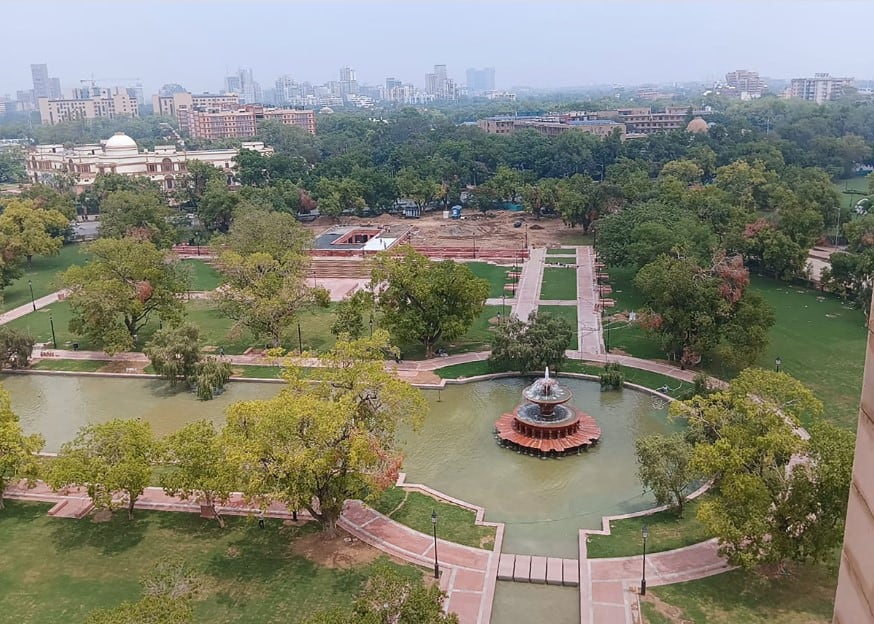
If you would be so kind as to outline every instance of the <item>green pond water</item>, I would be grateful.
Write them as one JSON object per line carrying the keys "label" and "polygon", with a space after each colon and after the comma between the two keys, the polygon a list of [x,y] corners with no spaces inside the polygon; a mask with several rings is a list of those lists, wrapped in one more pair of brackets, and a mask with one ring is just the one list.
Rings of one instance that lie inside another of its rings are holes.
{"label": "green pond water", "polygon": [[[669,430],[665,410],[654,410],[649,396],[632,391],[601,392],[597,383],[573,379],[562,379],[574,394],[573,404],[595,417],[604,432],[599,446],[585,454],[559,459],[536,459],[497,446],[493,436],[495,419],[521,402],[521,391],[532,380],[517,378],[458,385],[426,393],[433,409],[421,430],[401,432],[406,456],[404,467],[408,482],[423,483],[455,497],[486,507],[486,519],[507,523],[503,551],[577,558],[579,528],[599,528],[601,516],[637,510],[653,504],[642,492],[635,474],[634,439],[639,436]],[[119,417],[148,420],[157,435],[164,435],[203,417],[222,424],[226,407],[235,401],[273,396],[281,386],[273,383],[231,383],[224,395],[205,403],[158,380],[32,375],[7,375],[1,380],[12,396],[13,408],[27,431],[45,435],[47,451],[55,451],[83,425]]]}

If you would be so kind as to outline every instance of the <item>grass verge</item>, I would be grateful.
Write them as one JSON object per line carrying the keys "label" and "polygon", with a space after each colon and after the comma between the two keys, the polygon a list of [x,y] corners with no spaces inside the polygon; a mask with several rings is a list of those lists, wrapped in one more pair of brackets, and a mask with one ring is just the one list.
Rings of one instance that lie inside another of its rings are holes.
{"label": "grass verge", "polygon": [[588,557],[593,558],[618,557],[640,555],[642,547],[641,528],[646,525],[650,531],[647,543],[647,552],[659,552],[684,547],[704,541],[712,537],[695,516],[701,498],[687,502],[682,519],[678,517],[675,512],[668,510],[645,516],[624,519],[611,522],[611,535],[591,535],[588,539]]}
{"label": "grass verge", "polygon": [[181,265],[188,271],[191,278],[191,291],[211,291],[216,289],[221,283],[221,278],[217,271],[209,264],[205,260],[186,259],[181,261]]}
{"label": "grass verge", "polygon": [[35,370],[65,371],[84,372],[96,372],[103,368],[107,363],[106,361],[96,360],[51,359],[43,359],[30,366]]}
{"label": "grass verge", "polygon": [[34,299],[37,299],[60,289],[58,281],[59,275],[71,266],[78,264],[84,264],[89,257],[82,252],[83,246],[79,244],[71,244],[61,248],[60,253],[56,256],[35,256],[30,267],[24,266],[23,275],[4,289],[2,293],[2,302],[0,302],[0,311],[6,311],[30,302],[31,298],[30,288],[28,281],[32,283]]}
{"label": "grass verge", "polygon": [[470,510],[438,500],[418,492],[410,492],[400,488],[394,487],[385,491],[373,506],[377,510],[398,522],[423,533],[431,534],[433,530],[431,517],[432,511],[436,511],[438,515],[437,536],[442,539],[477,548],[493,549],[495,535],[495,527],[479,526],[475,524],[475,513]]}
{"label": "grass verge", "polygon": [[500,297],[504,294],[509,294],[504,288],[507,283],[511,283],[507,276],[508,272],[512,271],[512,266],[501,266],[493,264],[481,262],[468,262],[464,264],[472,271],[472,273],[477,277],[485,279],[489,282],[489,293],[488,297],[493,298]]}
{"label": "grass verge", "polygon": [[[95,608],[114,606],[141,597],[138,580],[159,561],[170,557],[185,561],[203,580],[203,589],[195,605],[195,622],[294,622],[319,609],[334,607],[347,608],[373,569],[373,552],[359,563],[353,561],[346,569],[325,567],[294,553],[293,542],[309,537],[316,529],[313,525],[285,526],[280,521],[268,520],[264,530],[247,518],[228,517],[225,530],[195,514],[139,511],[132,522],[121,512],[110,523],[96,524],[88,520],[55,519],[45,515],[50,505],[9,501],[0,518],[0,572],[4,589],[0,594],[0,622],[80,622]],[[402,566],[404,573],[413,576],[422,574],[417,568]],[[316,557],[323,545],[312,542]]]}
{"label": "grass verge", "polygon": [[560,268],[548,267],[544,269],[541,291],[539,296],[540,300],[566,300],[571,301],[576,300],[577,296],[576,283],[576,270],[571,268]]}
{"label": "grass verge", "polygon": [[647,601],[656,600],[652,608],[663,614],[673,612],[674,616],[667,619],[650,619],[653,624],[664,622],[694,622],[698,624],[722,624],[733,623],[756,624],[826,624],[832,621],[837,574],[836,565],[815,565],[789,566],[787,574],[772,578],[762,578],[754,573],[737,570],[694,581],[652,588]]}

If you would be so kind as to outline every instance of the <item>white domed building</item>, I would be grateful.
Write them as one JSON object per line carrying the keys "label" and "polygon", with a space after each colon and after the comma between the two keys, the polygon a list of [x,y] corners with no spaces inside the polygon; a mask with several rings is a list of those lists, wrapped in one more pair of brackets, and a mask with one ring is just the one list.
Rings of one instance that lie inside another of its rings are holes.
{"label": "white domed building", "polygon": [[[209,163],[225,171],[228,177],[228,183],[232,182],[233,158],[239,153],[238,149],[200,150],[180,150],[174,145],[157,145],[152,151],[140,150],[136,142],[122,131],[99,144],[91,144],[68,147],[61,145],[38,145],[28,149],[26,164],[28,176],[34,183],[49,182],[51,178],[60,174],[71,174],[77,179],[73,187],[78,193],[92,185],[97,175],[104,173],[147,177],[160,184],[165,191],[172,191],[177,183],[177,178],[186,173],[188,161],[197,160]],[[272,154],[272,148],[267,147],[261,142],[243,142],[241,147],[267,154]]]}

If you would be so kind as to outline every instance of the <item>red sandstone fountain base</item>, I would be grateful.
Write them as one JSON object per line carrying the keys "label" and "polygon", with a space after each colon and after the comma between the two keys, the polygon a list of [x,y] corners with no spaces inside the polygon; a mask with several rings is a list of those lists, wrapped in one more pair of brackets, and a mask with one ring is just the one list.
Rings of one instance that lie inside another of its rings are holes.
{"label": "red sandstone fountain base", "polygon": [[572,407],[566,408],[574,411],[574,417],[554,423],[542,422],[535,423],[519,417],[519,406],[513,412],[503,414],[495,424],[496,437],[501,445],[523,452],[541,456],[557,456],[579,453],[598,443],[601,435],[600,428],[592,417]]}

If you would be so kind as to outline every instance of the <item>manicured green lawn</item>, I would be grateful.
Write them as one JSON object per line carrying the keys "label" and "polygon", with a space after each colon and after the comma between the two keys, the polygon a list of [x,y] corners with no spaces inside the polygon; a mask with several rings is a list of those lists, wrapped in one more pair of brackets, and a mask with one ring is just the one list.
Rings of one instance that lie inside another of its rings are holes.
{"label": "manicured green lawn", "polygon": [[575,257],[576,254],[574,248],[550,248],[546,250],[547,255],[570,255]]}
{"label": "manicured green lawn", "polygon": [[859,199],[868,195],[868,181],[866,176],[856,176],[851,178],[839,180],[835,180],[833,184],[841,199],[841,206],[847,206],[849,201],[847,198],[851,195],[844,192],[848,190],[855,191],[861,194],[852,193],[853,199],[853,203]]}
{"label": "manicured green lawn", "polygon": [[755,277],[751,281],[753,290],[761,294],[776,310],[776,322],[769,332],[770,344],[757,363],[764,368],[773,368],[778,355],[782,361],[782,370],[797,378],[810,388],[825,405],[825,415],[830,421],[853,430],[856,425],[865,355],[866,339],[865,318],[862,311],[843,304],[838,298],[828,294],[791,285],[771,279]]}
{"label": "manicured green lawn", "polygon": [[87,260],[87,256],[82,252],[83,246],[79,244],[65,245],[57,256],[34,256],[31,267],[24,266],[23,275],[3,290],[0,305],[0,311],[6,311],[30,302],[30,291],[28,280],[32,282],[34,298],[36,299],[61,289],[58,280],[61,273],[74,264],[84,264]]}
{"label": "manicured green lawn", "polygon": [[611,536],[591,535],[588,539],[588,557],[594,558],[631,556],[640,554],[642,549],[641,529],[645,524],[648,528],[647,552],[659,552],[684,547],[704,541],[712,537],[697,520],[695,515],[700,499],[687,502],[683,517],[679,518],[675,512],[669,510],[650,515],[620,520],[611,523]]}
{"label": "manicured green lawn", "polygon": [[552,257],[547,257],[545,260],[546,264],[553,266],[572,266],[576,264],[576,256],[554,256]]}
{"label": "manicured green lawn", "polygon": [[181,261],[182,266],[191,273],[191,291],[211,291],[216,289],[221,282],[220,274],[209,264],[205,261],[201,260],[186,259]]}
{"label": "manicured green lawn", "polygon": [[576,300],[577,296],[576,287],[576,270],[571,268],[558,268],[546,267],[544,271],[539,300]]}
{"label": "manicured green lawn", "polygon": [[97,347],[84,339],[79,338],[69,331],[68,326],[72,313],[69,304],[64,301],[60,301],[7,323],[7,326],[21,330],[27,330],[35,337],[36,341],[52,345],[51,320],[54,324],[55,336],[57,340],[57,349],[72,349],[72,343],[78,341],[82,350],[90,350]]}
{"label": "manicured green lawn", "polygon": [[[773,369],[777,355],[782,359],[782,370],[794,376],[810,387],[825,404],[825,414],[830,420],[847,428],[855,428],[864,361],[866,335],[864,314],[829,294],[763,277],[752,276],[750,289],[760,294],[774,308],[776,321],[769,333],[770,342],[757,364],[764,368]],[[638,326],[616,321],[610,324],[610,346],[631,355],[649,359],[664,359],[664,355],[655,341]],[[617,306],[609,312],[639,310],[644,303],[632,286],[633,272],[626,269],[611,269],[610,274]],[[705,368],[710,374],[727,379],[733,377],[736,371],[724,368],[717,362],[712,362]]]}
{"label": "manicured green lawn", "polygon": [[479,526],[475,525],[475,513],[467,509],[437,500],[427,495],[416,492],[409,492],[401,488],[390,488],[383,493],[379,500],[375,502],[374,508],[398,522],[424,533],[431,534],[433,530],[431,517],[432,511],[436,511],[438,515],[437,533],[439,538],[478,548],[492,549],[494,543],[495,531],[494,527]]}
{"label": "manicured green lawn", "polygon": [[676,619],[650,619],[652,624],[663,622],[693,622],[697,624],[829,624],[832,620],[837,574],[835,565],[790,566],[788,574],[769,578],[761,578],[753,573],[733,571],[694,581],[651,588],[648,593],[666,603],[681,610],[682,614]]}
{"label": "manicured green lawn", "polygon": [[[221,623],[251,622],[260,624],[294,622],[321,608],[349,605],[366,580],[374,564],[357,565],[348,569],[329,569],[291,552],[291,542],[313,532],[314,526],[286,527],[281,521],[268,519],[264,530],[247,518],[228,517],[225,529],[194,514],[138,511],[133,522],[120,512],[109,524],[96,524],[88,520],[53,519],[45,515],[50,505],[8,501],[0,517],[0,622],[80,622],[95,608],[112,606],[141,597],[139,579],[164,557],[183,559],[203,580],[203,588],[195,604],[195,621]],[[398,567],[412,577],[422,574],[411,566]]]}
{"label": "manicured green lawn", "polygon": [[95,372],[106,366],[107,362],[99,360],[83,360],[61,359],[42,359],[30,367],[33,369],[40,370],[63,371],[88,372]]}
{"label": "manicured green lawn", "polygon": [[571,325],[574,331],[566,349],[578,349],[577,310],[576,306],[552,305],[542,305],[537,308],[538,313],[547,313],[557,317],[566,319]]}
{"label": "manicured green lawn", "polygon": [[507,276],[512,270],[512,266],[501,266],[493,264],[481,262],[469,262],[464,264],[473,272],[475,276],[489,281],[490,286],[489,295],[490,298],[501,297],[504,293],[512,297],[512,293],[505,291],[504,287],[506,283],[511,283]]}

